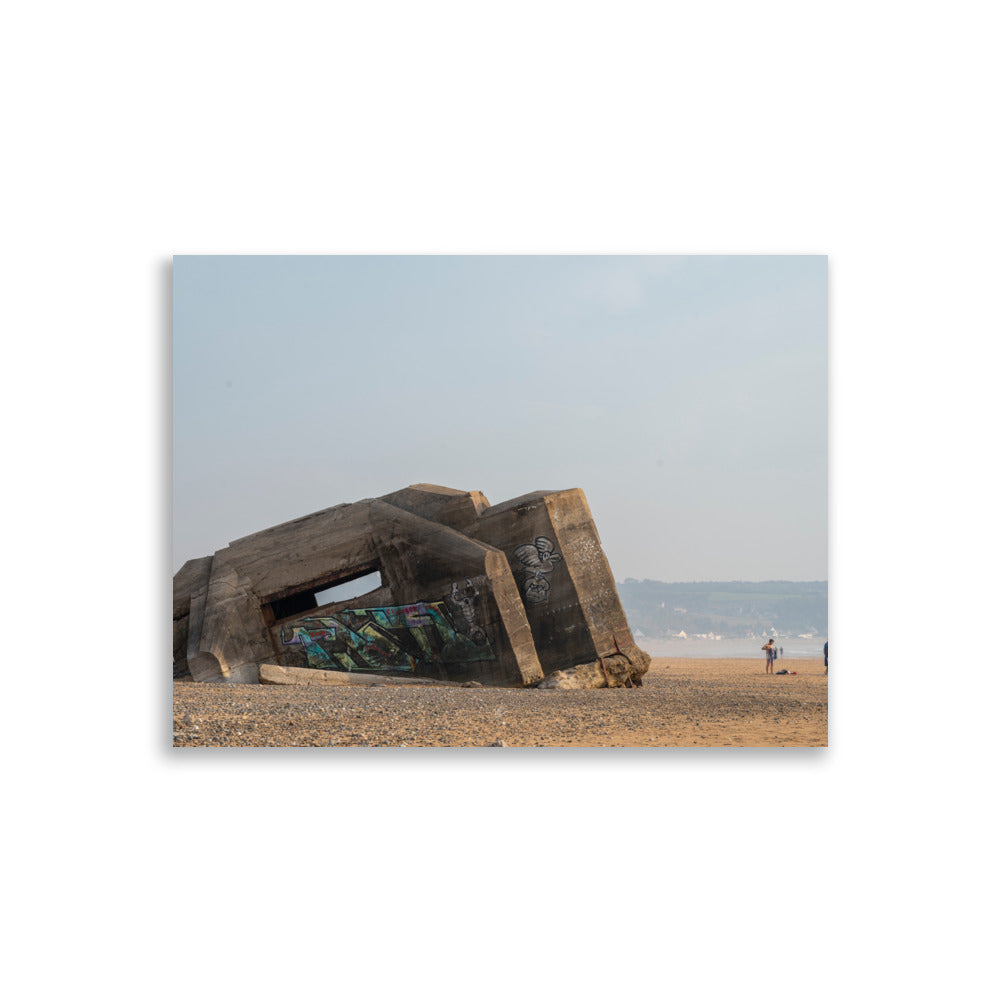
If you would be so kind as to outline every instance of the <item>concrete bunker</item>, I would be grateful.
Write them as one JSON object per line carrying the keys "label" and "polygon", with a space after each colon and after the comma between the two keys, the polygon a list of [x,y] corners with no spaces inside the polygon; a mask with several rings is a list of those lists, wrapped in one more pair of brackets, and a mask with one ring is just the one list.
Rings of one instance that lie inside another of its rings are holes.
{"label": "concrete bunker", "polygon": [[493,686],[592,687],[640,685],[650,657],[636,646],[582,489],[533,493],[493,506],[480,494],[420,483],[379,498],[338,505],[239,539],[212,555],[188,561],[173,578],[174,678],[206,682],[268,682],[276,672],[302,682],[353,675],[479,683]]}

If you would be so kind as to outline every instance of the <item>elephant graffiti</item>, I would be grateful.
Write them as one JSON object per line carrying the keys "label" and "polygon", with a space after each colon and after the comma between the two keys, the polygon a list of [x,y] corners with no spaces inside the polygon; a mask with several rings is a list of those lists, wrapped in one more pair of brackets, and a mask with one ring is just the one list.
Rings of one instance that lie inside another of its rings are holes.
{"label": "elephant graffiti", "polygon": [[461,623],[449,617],[445,601],[391,607],[343,610],[330,615],[304,618],[290,626],[282,626],[280,636],[283,645],[301,647],[310,667],[321,669],[414,671],[419,663],[450,663],[489,660],[495,658],[484,629],[471,623],[459,604],[462,617]]}

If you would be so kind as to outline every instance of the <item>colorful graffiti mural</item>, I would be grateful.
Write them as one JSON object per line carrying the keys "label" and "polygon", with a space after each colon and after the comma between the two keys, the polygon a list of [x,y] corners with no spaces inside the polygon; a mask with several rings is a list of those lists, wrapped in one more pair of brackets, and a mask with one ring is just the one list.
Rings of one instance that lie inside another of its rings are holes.
{"label": "colorful graffiti mural", "polygon": [[[462,589],[456,583],[444,601],[418,603],[404,606],[343,610],[328,615],[304,618],[280,629],[282,645],[302,647],[310,667],[321,669],[414,671],[418,664],[466,662],[496,659],[485,631],[475,620],[474,603],[479,594],[469,579]],[[449,616],[449,605],[455,610]]]}
{"label": "colorful graffiti mural", "polygon": [[536,605],[548,602],[550,586],[546,576],[553,571],[556,562],[561,561],[562,557],[555,549],[553,541],[544,536],[537,536],[533,542],[520,545],[513,550],[513,554],[520,563],[525,573],[524,596],[526,603]]}

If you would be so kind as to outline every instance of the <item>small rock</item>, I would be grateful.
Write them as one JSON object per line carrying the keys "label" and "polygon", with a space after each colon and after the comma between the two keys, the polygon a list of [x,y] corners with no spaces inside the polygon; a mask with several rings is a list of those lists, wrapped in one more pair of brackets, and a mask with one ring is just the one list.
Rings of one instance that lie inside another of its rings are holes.
{"label": "small rock", "polygon": [[507,747],[507,744],[501,739],[495,742],[488,745],[490,747]]}

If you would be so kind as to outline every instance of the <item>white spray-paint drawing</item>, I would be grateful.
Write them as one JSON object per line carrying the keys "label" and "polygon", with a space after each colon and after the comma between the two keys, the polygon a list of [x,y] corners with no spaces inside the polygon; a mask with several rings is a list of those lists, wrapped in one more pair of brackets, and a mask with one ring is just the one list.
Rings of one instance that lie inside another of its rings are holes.
{"label": "white spray-paint drawing", "polygon": [[539,604],[547,602],[550,588],[546,575],[552,572],[556,563],[562,559],[561,555],[555,551],[554,544],[550,539],[544,536],[537,536],[533,543],[522,544],[514,549],[513,554],[525,570],[524,596],[528,604]]}
{"label": "white spray-paint drawing", "polygon": [[450,592],[445,599],[455,621],[456,629],[470,638],[477,645],[484,645],[487,641],[486,631],[475,621],[475,610],[474,603],[479,596],[479,592],[475,587],[471,579],[466,578],[464,589],[456,582],[452,583]]}

